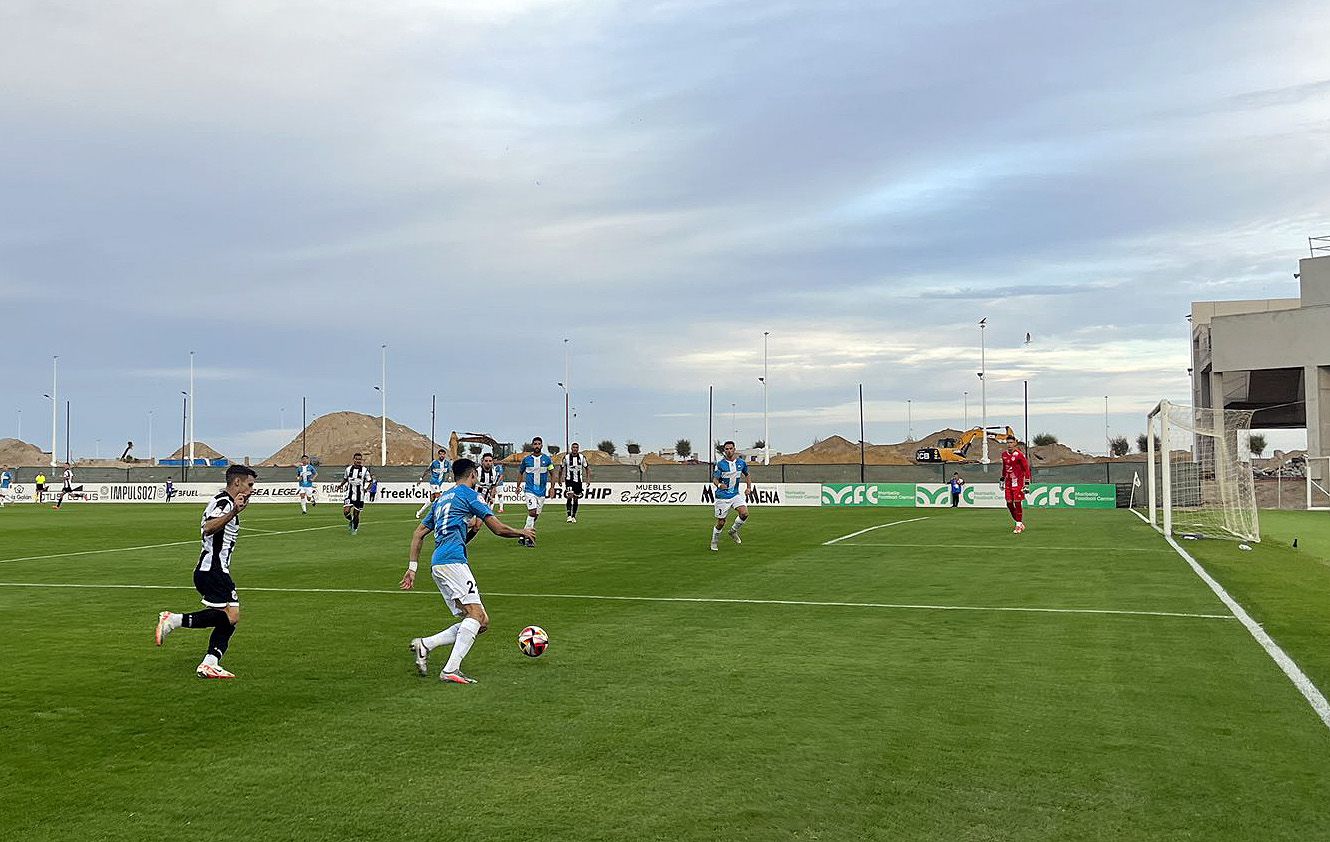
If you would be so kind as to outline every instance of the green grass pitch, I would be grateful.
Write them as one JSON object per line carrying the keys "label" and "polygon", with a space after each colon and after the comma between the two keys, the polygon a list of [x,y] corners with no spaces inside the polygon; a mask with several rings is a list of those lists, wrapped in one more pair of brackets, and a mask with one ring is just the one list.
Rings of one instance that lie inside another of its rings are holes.
{"label": "green grass pitch", "polygon": [[[207,683],[194,677],[207,632],[176,631],[159,650],[151,642],[156,612],[197,608],[191,580],[200,510],[192,506],[8,507],[0,517],[0,840],[255,839],[847,840],[1132,839],[1258,840],[1330,838],[1330,731],[1246,631],[1163,540],[1128,512],[1032,511],[1027,534],[1012,536],[1004,512],[979,510],[757,509],[738,545],[710,554],[708,509],[585,507],[576,526],[551,507],[534,551],[483,534],[472,546],[472,563],[493,622],[464,665],[482,683],[464,688],[417,677],[405,643],[452,622],[427,576],[411,594],[395,591],[406,560],[413,508],[371,507],[358,537],[346,534],[337,508],[324,504],[304,518],[295,506],[255,506],[247,512],[233,565],[244,613],[225,663],[239,680]],[[1187,545],[1324,690],[1330,687],[1330,517],[1276,513],[1263,519],[1268,540],[1249,554],[1221,541]],[[539,660],[520,655],[514,637],[528,623],[547,628],[552,646]],[[875,525],[921,517],[834,543],[823,543]]]}

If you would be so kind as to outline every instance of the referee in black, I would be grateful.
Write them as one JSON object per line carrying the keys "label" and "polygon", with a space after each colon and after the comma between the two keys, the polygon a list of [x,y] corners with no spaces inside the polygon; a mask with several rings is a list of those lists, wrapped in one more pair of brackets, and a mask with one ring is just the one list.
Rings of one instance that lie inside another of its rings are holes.
{"label": "referee in black", "polygon": [[240,607],[235,584],[229,573],[230,563],[238,535],[240,522],[239,515],[247,506],[258,476],[250,467],[232,464],[226,471],[226,487],[211,500],[204,512],[201,524],[202,548],[193,576],[195,585],[205,609],[185,615],[166,611],[160,612],[155,634],[155,643],[160,646],[168,634],[179,628],[212,628],[208,648],[195,673],[202,679],[234,679],[234,675],[219,665],[239,621]]}

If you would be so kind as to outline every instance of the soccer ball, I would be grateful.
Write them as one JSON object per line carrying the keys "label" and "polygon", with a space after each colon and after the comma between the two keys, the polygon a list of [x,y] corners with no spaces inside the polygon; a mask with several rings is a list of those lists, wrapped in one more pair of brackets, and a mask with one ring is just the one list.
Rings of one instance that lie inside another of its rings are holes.
{"label": "soccer ball", "polygon": [[519,633],[517,641],[519,649],[526,655],[533,658],[541,655],[547,649],[549,641],[547,633],[541,628],[537,626],[528,626]]}

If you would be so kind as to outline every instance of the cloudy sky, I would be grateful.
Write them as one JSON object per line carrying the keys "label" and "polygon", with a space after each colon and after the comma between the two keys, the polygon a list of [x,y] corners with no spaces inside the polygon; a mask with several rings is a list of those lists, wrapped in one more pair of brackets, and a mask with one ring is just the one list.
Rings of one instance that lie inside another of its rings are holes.
{"label": "cloudy sky", "polygon": [[1292,275],[1309,235],[1330,234],[1330,68],[1321,3],[1292,0],[817,2],[464,0],[66,3],[8,0],[0,9],[0,301],[8,341],[0,378],[0,432],[49,446],[51,355],[60,354],[61,399],[71,399],[75,456],[146,442],[149,411],[155,414],[158,456],[176,433],[190,349],[198,352],[198,437],[233,456],[266,456],[295,432],[304,395],[314,415],[347,408],[377,414],[380,346],[388,344],[389,416],[427,432],[431,394],[439,395],[439,429],[485,430],[503,439],[562,438],[565,337],[580,439],[635,439],[651,449],[707,435],[707,385],[715,385],[716,436],[761,437],[763,332],[769,331],[771,444],[788,452],[834,432],[857,439],[857,384],[864,383],[870,441],[902,440],[909,400],[916,434],[962,422],[964,392],[978,420],[979,318],[987,317],[989,423],[1019,423],[1021,380],[1030,379],[1032,425],[1082,449],[1103,450],[1103,396],[1110,396],[1110,428],[1134,438],[1158,398],[1186,399],[1190,300],[1297,295]]}

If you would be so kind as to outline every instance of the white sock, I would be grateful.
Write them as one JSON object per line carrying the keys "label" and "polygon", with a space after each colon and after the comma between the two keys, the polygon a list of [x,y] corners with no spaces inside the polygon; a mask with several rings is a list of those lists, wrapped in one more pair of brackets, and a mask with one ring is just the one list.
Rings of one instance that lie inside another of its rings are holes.
{"label": "white sock", "polygon": [[712,539],[713,544],[718,542],[719,538],[722,533],[722,528],[713,528]]}
{"label": "white sock", "polygon": [[453,644],[457,639],[458,632],[462,625],[458,623],[430,637],[423,638],[422,641],[427,650],[432,650],[438,647]]}
{"label": "white sock", "polygon": [[536,522],[536,518],[532,516],[528,515],[525,526],[525,528],[533,528]]}
{"label": "white sock", "polygon": [[443,672],[456,672],[460,669],[462,660],[468,652],[475,640],[480,628],[479,622],[468,617],[459,624],[456,634],[456,639]]}
{"label": "white sock", "polygon": [[747,518],[745,517],[739,517],[734,523],[733,527],[733,531],[737,532],[746,522]]}
{"label": "white sock", "polygon": [[210,653],[205,655],[203,660],[203,664],[215,667],[220,666],[216,656]]}
{"label": "white sock", "polygon": [[423,518],[426,511],[429,507],[429,504],[426,504],[419,509],[416,513],[416,518],[419,519]]}
{"label": "white sock", "polygon": [[183,615],[175,613],[170,613],[167,620],[167,625],[168,629],[173,630],[181,628],[183,621]]}
{"label": "white sock", "polygon": [[307,513],[307,503],[303,498],[300,504],[302,513]]}

